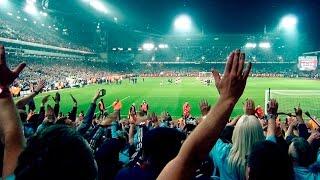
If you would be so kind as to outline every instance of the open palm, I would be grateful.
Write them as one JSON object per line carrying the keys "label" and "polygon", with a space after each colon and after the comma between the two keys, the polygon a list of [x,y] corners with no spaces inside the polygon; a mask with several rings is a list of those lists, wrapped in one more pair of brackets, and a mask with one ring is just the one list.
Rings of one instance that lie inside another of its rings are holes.
{"label": "open palm", "polygon": [[27,64],[23,63],[20,64],[12,71],[9,69],[6,63],[5,52],[4,46],[0,46],[0,86],[4,87],[8,87],[9,85],[13,83],[13,82],[19,75],[26,65]]}

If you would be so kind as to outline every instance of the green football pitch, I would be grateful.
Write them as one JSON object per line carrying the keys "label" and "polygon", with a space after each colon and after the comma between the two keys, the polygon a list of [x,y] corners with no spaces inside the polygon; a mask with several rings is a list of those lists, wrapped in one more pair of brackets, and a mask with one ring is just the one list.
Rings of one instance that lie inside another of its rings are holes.
{"label": "green football pitch", "polygon": [[[166,83],[168,78],[145,78],[144,82],[139,78],[137,84],[131,84],[126,78],[121,85],[109,85],[105,84],[95,85],[91,85],[81,88],[73,88],[61,90],[59,91],[61,95],[61,112],[66,113],[71,110],[72,105],[72,101],[69,95],[71,92],[78,101],[78,113],[82,110],[86,112],[88,106],[97,90],[102,88],[106,89],[107,94],[103,98],[109,112],[112,112],[112,107],[110,106],[115,99],[118,98],[122,101],[123,107],[121,112],[122,116],[126,116],[129,108],[132,103],[135,103],[138,107],[145,99],[149,104],[150,108],[150,112],[155,112],[159,114],[164,111],[168,111],[173,116],[177,118],[181,117],[183,104],[187,101],[191,104],[191,114],[195,116],[200,116],[199,104],[200,100],[205,99],[211,104],[215,103],[218,97],[218,93],[214,85],[208,86],[203,85],[197,78],[182,78],[182,81],[179,85]],[[232,116],[243,114],[242,105],[246,98],[251,98],[255,101],[256,105],[262,105],[264,108],[265,96],[265,90],[269,88],[280,90],[320,90],[320,81],[318,80],[292,79],[280,78],[249,78],[245,91],[235,108],[232,114]],[[316,115],[320,115],[317,109],[317,105],[320,99],[320,94],[310,94],[306,93],[302,94],[304,91],[299,94],[283,94],[279,103],[279,109],[288,111],[292,109],[300,103],[302,108],[305,110],[310,110],[310,113]],[[53,96],[56,92],[50,92],[48,93],[43,93],[34,99],[38,108],[40,104],[41,99],[44,95],[49,94]],[[49,102],[52,106],[54,103],[51,97]],[[161,88],[160,84],[162,80],[164,83]]]}

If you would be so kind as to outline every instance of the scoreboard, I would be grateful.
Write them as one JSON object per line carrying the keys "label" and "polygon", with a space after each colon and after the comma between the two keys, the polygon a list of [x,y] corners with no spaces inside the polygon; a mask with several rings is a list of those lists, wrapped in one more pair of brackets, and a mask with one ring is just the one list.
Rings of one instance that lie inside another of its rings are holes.
{"label": "scoreboard", "polygon": [[299,56],[298,59],[298,69],[302,71],[313,71],[317,69],[318,61],[317,56]]}

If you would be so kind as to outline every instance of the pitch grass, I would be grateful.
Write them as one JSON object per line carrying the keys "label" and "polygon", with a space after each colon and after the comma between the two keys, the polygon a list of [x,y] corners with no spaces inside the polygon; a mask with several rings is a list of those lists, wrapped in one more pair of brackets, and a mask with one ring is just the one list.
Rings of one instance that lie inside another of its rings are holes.
{"label": "pitch grass", "polygon": [[[126,116],[130,106],[133,102],[139,107],[143,100],[145,100],[149,103],[150,111],[159,114],[164,111],[168,111],[173,116],[177,118],[181,117],[183,104],[187,101],[191,104],[191,114],[195,116],[200,116],[199,103],[201,99],[206,99],[210,104],[214,104],[217,101],[218,93],[214,85],[206,86],[200,83],[200,81],[195,78],[182,78],[182,83],[177,85],[167,83],[167,78],[146,78],[144,82],[139,78],[137,84],[130,84],[128,80],[124,80],[123,85],[108,85],[104,84],[98,85],[91,85],[81,88],[75,88],[60,90],[61,100],[60,110],[65,114],[71,110],[72,105],[72,101],[69,95],[71,92],[78,101],[78,114],[82,109],[85,113],[97,89],[105,88],[107,93],[103,98],[109,112],[112,112],[112,107],[110,106],[116,98],[122,99],[123,107],[121,112],[122,116]],[[250,78],[247,83],[247,86],[244,93],[235,107],[232,114],[232,117],[243,114],[242,105],[246,98],[253,98],[257,105],[261,105],[264,107],[265,90],[269,88],[273,89],[292,90],[320,90],[320,81],[316,80],[295,79],[275,78]],[[55,92],[51,92],[47,93],[43,93],[36,97],[35,99],[37,107],[39,107],[42,97],[47,94],[54,96]],[[289,97],[283,104],[283,106],[292,106],[292,109],[296,104],[290,104],[290,99],[295,97]],[[304,107],[311,103],[309,102],[303,102],[303,98],[301,104],[302,108],[306,109],[309,107]],[[160,82],[164,80],[164,85],[160,88]],[[54,103],[51,97],[49,102],[52,106]],[[280,104],[280,110],[282,105]]]}

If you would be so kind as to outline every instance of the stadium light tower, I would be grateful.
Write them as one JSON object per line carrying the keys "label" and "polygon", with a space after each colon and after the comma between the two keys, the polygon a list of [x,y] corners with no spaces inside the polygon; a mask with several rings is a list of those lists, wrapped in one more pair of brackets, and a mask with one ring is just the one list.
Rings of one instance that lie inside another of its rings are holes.
{"label": "stadium light tower", "polygon": [[260,42],[259,45],[260,48],[265,49],[269,49],[271,46],[269,42]]}
{"label": "stadium light tower", "polygon": [[8,1],[9,0],[0,0],[0,7],[7,5]]}
{"label": "stadium light tower", "polygon": [[95,8],[95,9],[104,13],[108,13],[108,10],[104,4],[99,0],[90,0],[89,3],[91,7]]}
{"label": "stadium light tower", "polygon": [[155,47],[156,46],[152,43],[144,43],[142,46],[143,49],[147,51],[150,51],[154,49]]}
{"label": "stadium light tower", "polygon": [[26,0],[26,4],[24,8],[24,11],[32,15],[36,15],[38,12],[36,6],[35,7],[36,0]]}
{"label": "stadium light tower", "polygon": [[255,43],[251,43],[249,42],[245,44],[245,48],[251,49],[256,48],[257,44]]}
{"label": "stadium light tower", "polygon": [[287,31],[292,31],[296,29],[297,21],[298,21],[296,16],[292,15],[287,15],[285,16],[281,19],[279,26],[281,30],[282,29],[283,29]]}
{"label": "stadium light tower", "polygon": [[187,15],[181,15],[177,17],[174,22],[174,27],[176,31],[183,32],[190,32],[192,28],[192,22],[191,18]]}

